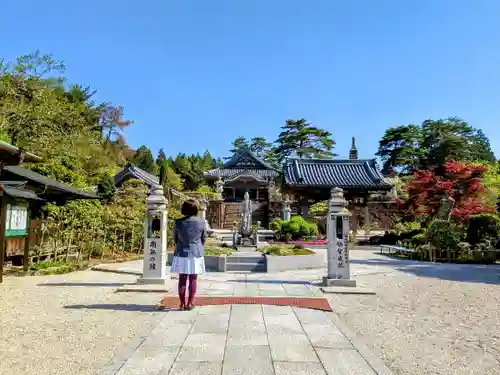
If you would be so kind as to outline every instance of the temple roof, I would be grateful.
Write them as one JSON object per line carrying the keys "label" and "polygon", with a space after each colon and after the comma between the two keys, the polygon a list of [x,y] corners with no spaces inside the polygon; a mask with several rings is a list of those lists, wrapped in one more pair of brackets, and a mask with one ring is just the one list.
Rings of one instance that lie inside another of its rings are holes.
{"label": "temple roof", "polygon": [[244,175],[251,174],[261,179],[265,179],[278,177],[281,173],[280,170],[268,164],[248,149],[246,149],[241,152],[233,155],[233,157],[220,167],[204,172],[204,176],[207,178],[216,178],[220,177],[226,179],[230,179],[235,178],[240,175]]}
{"label": "temple roof", "polygon": [[385,180],[378,170],[374,159],[366,160],[336,160],[314,159],[302,159],[294,158],[288,159],[284,169],[284,178],[287,185],[299,187],[329,187],[369,189],[388,190],[392,188],[392,184]]}
{"label": "temple roof", "polygon": [[123,169],[115,175],[115,185],[120,186],[126,181],[130,179],[138,179],[144,182],[148,187],[157,186],[159,185],[159,177],[153,175],[134,165],[130,164]]}
{"label": "temple roof", "polygon": [[[140,180],[146,184],[150,188],[159,185],[159,177],[156,176],[132,164],[129,164],[123,169],[115,175],[115,186],[118,187],[122,186],[125,181],[132,179],[136,179]],[[180,196],[180,194],[177,190],[170,188],[169,190],[173,195]]]}

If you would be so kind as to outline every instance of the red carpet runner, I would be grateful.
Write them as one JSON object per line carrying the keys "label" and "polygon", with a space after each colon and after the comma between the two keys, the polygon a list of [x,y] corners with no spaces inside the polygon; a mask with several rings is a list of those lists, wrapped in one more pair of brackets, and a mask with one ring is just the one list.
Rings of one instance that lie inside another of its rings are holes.
{"label": "red carpet runner", "polygon": [[[312,298],[262,297],[228,297],[206,296],[195,297],[195,305],[198,306],[221,305],[234,304],[257,304],[283,306],[289,306],[293,307],[314,309],[331,312],[332,310],[327,300],[323,298]],[[175,296],[167,296],[162,299],[159,308],[175,308],[179,307],[179,299]]]}

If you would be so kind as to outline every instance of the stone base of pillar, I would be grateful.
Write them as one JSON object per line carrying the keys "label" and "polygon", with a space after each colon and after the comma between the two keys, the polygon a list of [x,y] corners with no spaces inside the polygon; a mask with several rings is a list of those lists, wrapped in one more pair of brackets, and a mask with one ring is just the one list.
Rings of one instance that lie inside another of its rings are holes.
{"label": "stone base of pillar", "polygon": [[356,280],[348,279],[332,279],[327,277],[323,277],[322,287],[323,286],[346,287],[356,287]]}
{"label": "stone base of pillar", "polygon": [[160,285],[167,284],[167,282],[171,279],[171,275],[167,275],[163,278],[144,278],[142,277],[137,280],[137,284],[143,285],[148,284]]}

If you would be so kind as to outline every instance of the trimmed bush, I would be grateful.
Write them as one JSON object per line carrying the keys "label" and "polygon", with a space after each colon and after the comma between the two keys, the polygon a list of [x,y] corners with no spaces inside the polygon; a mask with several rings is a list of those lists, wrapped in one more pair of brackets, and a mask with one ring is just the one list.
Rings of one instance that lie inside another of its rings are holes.
{"label": "trimmed bush", "polygon": [[303,217],[299,216],[294,216],[288,221],[283,221],[280,219],[276,219],[272,222],[271,227],[275,232],[278,237],[283,238],[287,240],[294,240],[298,239],[312,236],[316,236],[318,232],[318,228],[317,224],[306,221]]}
{"label": "trimmed bush", "polygon": [[481,242],[488,240],[495,244],[497,243],[499,238],[500,224],[500,218],[495,214],[479,214],[471,217],[467,228],[467,242],[474,246]]}
{"label": "trimmed bush", "polygon": [[458,245],[461,241],[461,234],[459,228],[453,224],[445,220],[433,220],[430,224],[427,230],[427,238],[430,244],[439,250],[443,251],[446,250],[456,250],[458,247]]}

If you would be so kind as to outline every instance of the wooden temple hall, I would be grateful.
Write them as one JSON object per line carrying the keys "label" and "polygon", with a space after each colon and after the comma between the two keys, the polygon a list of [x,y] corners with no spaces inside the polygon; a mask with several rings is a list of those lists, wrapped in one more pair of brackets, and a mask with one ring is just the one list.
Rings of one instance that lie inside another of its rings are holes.
{"label": "wooden temple hall", "polygon": [[[221,201],[211,201],[207,210],[207,217],[212,228],[217,229],[230,229],[240,218],[241,207],[246,191],[253,203],[253,223],[260,221],[262,227],[267,228],[272,220],[277,217],[283,217],[284,204],[290,204],[292,215],[301,215],[307,218],[310,206],[317,202],[329,199],[331,188],[336,187],[344,188],[344,196],[348,200],[351,217],[351,227],[356,232],[361,225],[370,227],[373,221],[388,223],[379,218],[381,206],[387,207],[394,192],[394,185],[377,168],[375,159],[358,159],[358,151],[353,137],[349,159],[315,159],[289,158],[281,170],[271,166],[247,149],[235,155],[223,165],[215,169],[205,172],[205,178],[216,186],[216,190],[221,196]],[[374,205],[373,195],[383,198]]]}
{"label": "wooden temple hall", "polygon": [[34,163],[43,162],[40,157],[4,142],[0,141],[0,282],[2,281],[3,271],[5,261],[9,260],[15,265],[23,265],[26,271],[28,266],[30,253],[30,245],[37,244],[32,231],[40,223],[39,218],[44,202],[52,202],[58,204],[64,204],[70,200],[81,199],[99,199],[97,195],[74,188],[46,177],[22,166],[25,163]]}

